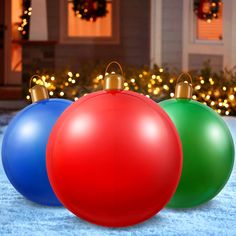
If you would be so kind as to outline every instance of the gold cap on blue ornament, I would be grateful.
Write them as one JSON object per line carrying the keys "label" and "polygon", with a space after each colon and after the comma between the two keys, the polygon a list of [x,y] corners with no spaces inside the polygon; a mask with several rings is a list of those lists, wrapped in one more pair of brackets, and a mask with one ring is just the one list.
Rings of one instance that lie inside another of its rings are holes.
{"label": "gold cap on blue ornament", "polygon": [[[29,89],[31,96],[32,103],[34,103],[41,100],[49,99],[49,96],[47,88],[46,88],[44,80],[39,76],[37,75],[33,75],[30,80],[30,86],[29,84],[30,89]],[[43,83],[43,85],[37,84],[31,88],[32,80],[35,78],[39,78]]]}

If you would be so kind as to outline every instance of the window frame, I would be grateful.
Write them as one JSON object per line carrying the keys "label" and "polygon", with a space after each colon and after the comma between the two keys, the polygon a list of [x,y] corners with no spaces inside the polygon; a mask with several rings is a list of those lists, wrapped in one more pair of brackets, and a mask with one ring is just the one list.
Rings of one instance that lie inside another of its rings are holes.
{"label": "window frame", "polygon": [[[182,33],[182,70],[189,70],[189,54],[193,54],[216,55],[223,55],[223,66],[226,67],[226,66],[230,67],[234,61],[231,48],[233,43],[232,38],[233,22],[236,22],[236,19],[232,21],[232,24],[229,24],[233,18],[234,12],[233,14],[234,6],[233,0],[224,1],[223,18],[223,41],[218,42],[211,40],[195,40],[194,35],[194,18],[193,20],[194,14],[192,0],[183,0],[183,4]],[[235,3],[236,5],[236,0]]]}
{"label": "window frame", "polygon": [[68,35],[68,10],[67,12],[68,7],[67,6],[68,0],[60,0],[60,39],[60,43],[65,44],[119,44],[120,40],[120,7],[119,0],[112,0],[112,36],[106,37],[79,37],[81,36],[76,37],[72,37]]}
{"label": "window frame", "polygon": [[[206,44],[223,45],[224,43],[224,36],[222,40],[214,40],[198,39],[197,36],[197,17],[195,13],[194,14],[193,4],[190,4],[190,10],[191,14],[190,19],[191,20],[190,25],[191,39],[193,43],[200,44]],[[224,35],[224,10],[223,8],[222,21],[222,35]]]}

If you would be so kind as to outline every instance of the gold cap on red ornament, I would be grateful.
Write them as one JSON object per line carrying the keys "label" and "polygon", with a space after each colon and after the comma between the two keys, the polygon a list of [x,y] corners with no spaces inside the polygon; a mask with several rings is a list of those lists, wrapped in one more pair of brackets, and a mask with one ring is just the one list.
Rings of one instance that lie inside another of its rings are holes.
{"label": "gold cap on red ornament", "polygon": [[[105,72],[104,83],[104,89],[107,90],[123,90],[124,88],[124,82],[123,71],[121,66],[118,62],[114,61],[113,61],[108,64],[108,65]],[[114,64],[118,66],[121,72],[121,74],[118,74],[113,72],[109,74],[107,74],[107,72],[108,68],[113,64]]]}

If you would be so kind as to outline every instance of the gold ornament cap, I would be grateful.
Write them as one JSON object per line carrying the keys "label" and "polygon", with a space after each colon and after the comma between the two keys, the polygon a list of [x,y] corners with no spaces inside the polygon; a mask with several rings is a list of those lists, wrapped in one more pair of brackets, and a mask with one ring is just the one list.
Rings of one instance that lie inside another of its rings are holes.
{"label": "gold ornament cap", "polygon": [[[105,71],[104,84],[104,89],[107,90],[123,90],[124,88],[124,80],[123,71],[121,66],[118,62],[114,61],[111,61],[107,66]],[[121,72],[121,74],[113,73],[106,75],[108,68],[113,64],[114,64],[118,66]]]}
{"label": "gold ornament cap", "polygon": [[[177,83],[175,89],[175,98],[182,98],[191,99],[192,97],[193,90],[192,83],[192,79],[190,74],[184,72],[180,74],[177,80]],[[185,80],[179,82],[180,79],[184,77],[184,76],[189,78],[190,82]]]}
{"label": "gold ornament cap", "polygon": [[[39,76],[32,76],[30,80],[30,88],[29,90],[31,95],[31,99],[33,103],[34,103],[41,100],[49,99],[49,96],[47,88],[46,88],[44,80]],[[36,77],[41,78],[39,79],[43,81],[44,85],[36,85],[31,88],[32,79]]]}

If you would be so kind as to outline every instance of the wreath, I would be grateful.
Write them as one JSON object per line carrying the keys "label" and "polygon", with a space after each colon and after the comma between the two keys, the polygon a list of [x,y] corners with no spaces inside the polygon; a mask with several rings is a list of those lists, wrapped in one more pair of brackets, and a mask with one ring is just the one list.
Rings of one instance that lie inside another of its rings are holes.
{"label": "wreath", "polygon": [[220,0],[194,0],[194,11],[196,15],[198,18],[209,22],[214,19],[217,19],[219,16],[220,11],[220,7],[222,3],[222,1]]}
{"label": "wreath", "polygon": [[75,15],[81,18],[82,19],[89,21],[97,21],[95,20],[99,17],[104,17],[107,13],[107,4],[106,0],[73,0],[73,9],[75,13]]}

